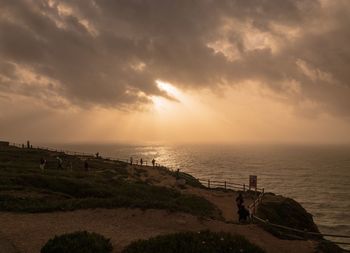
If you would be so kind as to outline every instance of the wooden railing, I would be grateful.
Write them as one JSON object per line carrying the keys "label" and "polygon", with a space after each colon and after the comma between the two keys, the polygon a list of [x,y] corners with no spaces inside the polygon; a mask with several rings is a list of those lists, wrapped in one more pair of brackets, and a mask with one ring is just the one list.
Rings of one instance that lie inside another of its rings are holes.
{"label": "wooden railing", "polygon": [[[322,233],[310,232],[306,230],[302,230],[277,224],[269,222],[269,220],[265,219],[267,220],[262,219],[255,215],[253,215],[252,218],[259,222],[267,225],[273,227],[289,231],[295,232],[300,234],[300,236],[305,238],[306,239],[310,238],[311,236],[315,237],[315,236],[320,238],[320,240],[324,240],[323,237],[330,237],[341,238],[350,239],[350,236],[348,235],[332,234]],[[336,242],[332,241],[333,243],[341,245],[350,245],[350,242]]]}
{"label": "wooden railing", "polygon": [[[256,212],[259,205],[262,201],[265,193],[264,188],[254,188],[254,192],[259,196],[248,206],[252,219],[270,226],[282,229],[299,233],[306,238],[309,236],[321,236],[341,238],[350,239],[349,235],[326,234],[320,233],[310,232],[306,230],[302,230],[284,226],[278,224],[272,223],[267,220],[262,219],[256,216]],[[249,191],[253,190],[245,185],[247,184],[242,184],[225,181],[198,178],[192,177],[199,181],[202,185],[210,189],[214,189],[239,190],[244,192]],[[59,152],[64,153],[70,155],[74,155],[86,157],[95,157],[95,154],[91,153],[74,151],[59,149],[37,146],[31,146],[31,148],[36,149],[41,149],[50,151],[55,152]],[[130,163],[134,165],[140,165],[140,159],[133,158],[133,162],[131,163],[130,159],[119,159],[111,157],[102,157],[107,160],[116,161]],[[154,163],[156,167],[161,167],[165,168],[170,171],[175,172],[177,171],[167,166],[162,166],[158,163]],[[11,146],[15,146],[21,148],[27,148],[26,144],[10,143]],[[196,173],[187,172],[183,173],[181,171],[181,177],[184,177],[186,180],[186,174],[193,175]],[[350,245],[350,242],[332,242],[340,245]],[[148,164],[148,160],[144,160],[143,162],[146,167]]]}

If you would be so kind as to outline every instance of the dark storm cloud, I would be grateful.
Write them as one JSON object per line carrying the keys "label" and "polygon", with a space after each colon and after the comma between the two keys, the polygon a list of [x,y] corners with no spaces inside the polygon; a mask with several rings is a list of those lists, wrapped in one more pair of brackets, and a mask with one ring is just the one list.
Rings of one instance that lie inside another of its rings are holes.
{"label": "dark storm cloud", "polygon": [[[350,101],[349,79],[350,51],[348,45],[350,38],[350,7],[348,1],[286,0],[249,0],[214,1],[210,0],[190,1],[156,0],[152,1],[130,0],[111,1],[107,0],[48,1],[0,0],[0,91],[42,97],[57,96],[79,106],[92,105],[127,107],[149,102],[149,97],[153,95],[168,96],[157,88],[155,80],[160,79],[185,87],[209,87],[214,89],[223,84],[234,85],[246,80],[258,81],[279,93],[288,95],[290,101],[296,104],[308,101],[318,104],[320,108],[333,113],[349,115]],[[223,40],[236,50],[236,59],[230,60],[226,53],[209,45]],[[256,46],[249,45],[247,37],[260,33],[270,39],[270,45],[259,45],[259,37]],[[36,78],[27,83],[25,76],[29,73]],[[297,30],[297,36],[289,38],[288,31]],[[25,70],[26,74],[18,75]]]}

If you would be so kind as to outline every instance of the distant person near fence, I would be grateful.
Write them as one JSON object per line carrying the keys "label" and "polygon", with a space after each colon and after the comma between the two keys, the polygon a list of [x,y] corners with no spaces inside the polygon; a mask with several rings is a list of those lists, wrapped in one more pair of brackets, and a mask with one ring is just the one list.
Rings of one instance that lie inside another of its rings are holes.
{"label": "distant person near fence", "polygon": [[152,162],[153,167],[155,167],[155,159],[153,159]]}
{"label": "distant person near fence", "polygon": [[57,158],[57,163],[58,169],[63,169],[63,165],[62,167],[63,163],[63,160],[59,157],[57,155],[56,160]]}
{"label": "distant person near fence", "polygon": [[43,171],[45,169],[46,161],[44,158],[41,158],[40,161],[40,169]]}
{"label": "distant person near fence", "polygon": [[143,164],[143,159],[141,157],[140,162],[141,167]]}
{"label": "distant person near fence", "polygon": [[241,209],[239,208],[243,205],[244,201],[242,194],[243,193],[239,193],[239,194],[236,199],[236,204],[238,209]]}

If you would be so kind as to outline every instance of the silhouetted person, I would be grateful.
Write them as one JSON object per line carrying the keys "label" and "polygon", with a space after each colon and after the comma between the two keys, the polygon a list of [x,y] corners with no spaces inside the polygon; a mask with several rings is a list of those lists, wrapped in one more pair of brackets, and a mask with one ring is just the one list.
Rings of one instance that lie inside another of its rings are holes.
{"label": "silhouetted person", "polygon": [[87,160],[85,160],[84,165],[85,171],[88,171],[89,169],[89,165]]}
{"label": "silhouetted person", "polygon": [[152,162],[153,168],[155,165],[155,159],[153,159]]}
{"label": "silhouetted person", "polygon": [[141,167],[143,164],[143,159],[141,157],[140,162]]}
{"label": "silhouetted person", "polygon": [[43,170],[45,169],[46,160],[43,158],[41,158],[40,161],[40,169]]}
{"label": "silhouetted person", "polygon": [[28,139],[27,143],[27,147],[29,150],[30,146],[30,141]]}
{"label": "silhouetted person", "polygon": [[130,157],[130,165],[134,164],[133,163],[133,157]]}
{"label": "silhouetted person", "polygon": [[176,178],[177,181],[180,177],[180,171],[181,170],[177,169],[175,174]]}
{"label": "silhouetted person", "polygon": [[56,157],[58,165],[57,163],[58,167],[58,169],[62,169],[63,167],[62,166],[63,162],[61,158],[60,157]]}
{"label": "silhouetted person", "polygon": [[95,154],[97,159],[99,158],[99,152],[98,152]]}
{"label": "silhouetted person", "polygon": [[242,194],[243,193],[239,193],[239,194],[236,199],[237,208],[239,209],[242,205],[243,205],[244,201]]}
{"label": "silhouetted person", "polygon": [[249,217],[249,211],[245,208],[246,207],[242,204],[239,209],[238,212],[239,218],[239,222],[246,222],[248,217]]}

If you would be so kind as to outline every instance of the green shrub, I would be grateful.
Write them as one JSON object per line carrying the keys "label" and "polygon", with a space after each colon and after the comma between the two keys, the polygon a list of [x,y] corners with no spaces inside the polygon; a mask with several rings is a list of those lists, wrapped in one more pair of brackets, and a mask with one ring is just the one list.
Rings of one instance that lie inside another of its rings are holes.
{"label": "green shrub", "polygon": [[84,231],[81,231],[68,234],[64,234],[60,236],[56,236],[52,239],[51,239],[45,244],[41,250],[41,253],[108,253],[112,252],[113,247],[112,246],[110,240],[101,235],[95,233],[91,233]]}
{"label": "green shrub", "polygon": [[246,240],[244,237],[236,235],[234,236],[230,234],[221,232],[222,233],[216,233],[208,231],[196,232],[188,232],[159,236],[146,240],[140,240],[132,243],[123,250],[123,253],[154,253],[158,252],[165,253],[193,253],[197,252],[204,253],[239,253],[243,252],[248,253],[265,253],[262,249]]}

